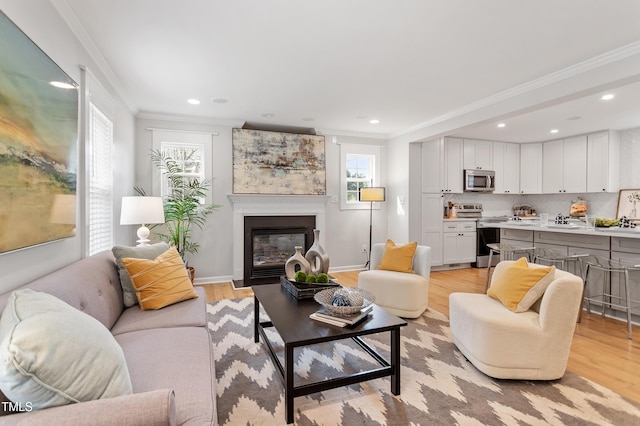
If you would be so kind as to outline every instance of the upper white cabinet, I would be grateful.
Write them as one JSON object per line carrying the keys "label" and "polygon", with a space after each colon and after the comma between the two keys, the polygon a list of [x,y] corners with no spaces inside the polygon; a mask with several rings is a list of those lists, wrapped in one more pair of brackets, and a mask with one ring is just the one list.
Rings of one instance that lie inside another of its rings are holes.
{"label": "upper white cabinet", "polygon": [[556,140],[543,143],[543,193],[578,193],[585,192],[587,187],[587,137],[582,135],[560,140]]}
{"label": "upper white cabinet", "polygon": [[520,145],[513,143],[493,142],[492,146],[493,156],[493,168],[495,172],[495,189],[494,193],[501,193],[506,194],[511,193],[518,194],[520,185]]}
{"label": "upper white cabinet", "polygon": [[612,131],[605,131],[587,135],[587,192],[617,192],[619,189],[619,168],[620,150],[619,133]]}
{"label": "upper white cabinet", "polygon": [[493,164],[492,142],[488,141],[471,140],[465,139],[463,143],[463,169],[476,169],[493,170],[494,165]]}
{"label": "upper white cabinet", "polygon": [[463,148],[462,139],[454,138],[444,138],[444,139],[422,142],[422,193],[463,193]]}
{"label": "upper white cabinet", "polygon": [[538,194],[542,193],[542,180],[543,148],[542,143],[528,143],[520,145],[520,192],[524,194]]}

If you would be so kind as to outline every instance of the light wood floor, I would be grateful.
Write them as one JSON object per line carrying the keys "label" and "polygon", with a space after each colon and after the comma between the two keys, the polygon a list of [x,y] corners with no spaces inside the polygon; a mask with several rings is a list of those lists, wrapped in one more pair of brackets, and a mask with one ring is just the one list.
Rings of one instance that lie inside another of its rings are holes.
{"label": "light wood floor", "polygon": [[[602,317],[598,315],[584,313],[581,322],[577,324],[567,369],[608,388],[640,404],[640,327],[633,326],[634,340],[627,340],[626,323]],[[453,292],[483,292],[486,275],[486,269],[469,268],[458,270],[431,272],[429,291],[429,308],[449,315],[448,295]],[[231,283],[204,285],[208,301],[249,297],[253,296],[251,289],[234,289]],[[356,286],[358,271],[333,273],[333,277],[344,286]]]}

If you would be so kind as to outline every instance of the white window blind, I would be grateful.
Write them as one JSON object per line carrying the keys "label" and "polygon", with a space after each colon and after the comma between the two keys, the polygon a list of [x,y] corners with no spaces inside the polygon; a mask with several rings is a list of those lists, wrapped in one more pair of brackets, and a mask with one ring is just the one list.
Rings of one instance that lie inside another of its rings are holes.
{"label": "white window blind", "polygon": [[89,177],[88,224],[88,242],[89,256],[105,250],[111,249],[113,245],[113,204],[112,200],[113,182],[112,148],[113,144],[113,122],[91,102],[89,110],[89,168],[88,173]]}

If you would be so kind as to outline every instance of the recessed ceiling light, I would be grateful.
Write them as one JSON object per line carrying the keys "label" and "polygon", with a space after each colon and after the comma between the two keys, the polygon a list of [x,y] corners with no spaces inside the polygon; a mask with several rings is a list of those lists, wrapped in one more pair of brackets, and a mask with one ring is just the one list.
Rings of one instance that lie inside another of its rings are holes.
{"label": "recessed ceiling light", "polygon": [[223,98],[213,98],[212,97],[211,102],[219,104],[224,104],[228,102],[228,100]]}
{"label": "recessed ceiling light", "polygon": [[274,117],[274,114],[272,113],[265,113],[261,115],[266,118],[270,118]]}
{"label": "recessed ceiling light", "polygon": [[615,97],[614,94],[606,94],[601,97],[602,100],[610,100],[614,98]]}
{"label": "recessed ceiling light", "polygon": [[52,81],[48,83],[55,87],[63,89],[74,89],[77,87],[69,83],[57,81]]}
{"label": "recessed ceiling light", "polygon": [[314,120],[314,118],[310,117],[306,117],[302,118],[302,121],[309,122],[315,121]]}
{"label": "recessed ceiling light", "polygon": [[372,119],[368,121],[370,122],[368,123],[373,124],[377,124],[381,121],[377,119]]}
{"label": "recessed ceiling light", "polygon": [[557,129],[553,129],[549,131],[551,132],[549,133],[555,134],[559,132],[559,130]]}
{"label": "recessed ceiling light", "polygon": [[201,102],[197,99],[191,98],[193,99],[188,99],[187,102],[192,105],[199,105],[200,103]]}
{"label": "recessed ceiling light", "polygon": [[506,127],[506,124],[504,123],[501,123],[497,124],[498,129],[499,128],[503,128]]}

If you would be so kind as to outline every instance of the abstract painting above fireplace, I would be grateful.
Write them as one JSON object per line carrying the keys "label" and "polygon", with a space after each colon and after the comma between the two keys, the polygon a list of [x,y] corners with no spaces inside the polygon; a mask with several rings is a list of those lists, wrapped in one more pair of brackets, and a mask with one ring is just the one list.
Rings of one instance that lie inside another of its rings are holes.
{"label": "abstract painting above fireplace", "polygon": [[233,151],[233,194],[272,194],[295,195],[326,195],[326,187],[325,140],[324,136],[275,132],[245,129],[233,129],[232,137]]}

